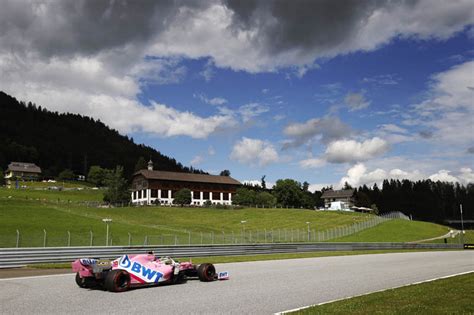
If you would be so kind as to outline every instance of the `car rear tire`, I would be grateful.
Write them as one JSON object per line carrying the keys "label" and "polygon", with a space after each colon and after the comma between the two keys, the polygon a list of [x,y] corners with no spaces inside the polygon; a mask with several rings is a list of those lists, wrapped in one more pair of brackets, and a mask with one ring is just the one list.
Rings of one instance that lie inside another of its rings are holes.
{"label": "car rear tire", "polygon": [[199,280],[205,282],[209,282],[215,280],[216,271],[214,265],[209,263],[205,263],[203,264],[202,264],[198,267],[197,272]]}
{"label": "car rear tire", "polygon": [[79,273],[76,273],[76,275],[75,280],[77,285],[82,288],[91,288],[97,285],[97,280],[96,282],[95,278],[89,277],[80,277]]}
{"label": "car rear tire", "polygon": [[106,290],[113,292],[121,292],[126,291],[131,288],[130,287],[131,280],[130,279],[130,275],[127,271],[116,269],[118,270],[113,270],[108,273],[105,280],[104,286]]}

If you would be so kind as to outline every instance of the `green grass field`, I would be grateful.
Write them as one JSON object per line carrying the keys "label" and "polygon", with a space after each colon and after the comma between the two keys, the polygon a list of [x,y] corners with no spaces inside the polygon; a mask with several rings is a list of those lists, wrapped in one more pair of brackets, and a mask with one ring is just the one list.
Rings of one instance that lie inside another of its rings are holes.
{"label": "green grass field", "polygon": [[415,221],[410,221],[397,219],[382,223],[374,227],[349,236],[331,240],[334,242],[405,242],[423,240],[443,235],[449,232],[449,227],[427,222]]}
{"label": "green grass field", "polygon": [[[101,202],[103,192],[74,182],[81,190],[45,190],[35,186],[22,189],[14,189],[0,188],[0,247],[15,247],[17,239],[17,229],[20,233],[19,246],[24,247],[44,246],[44,230],[46,230],[46,246],[68,246],[68,230],[70,234],[70,246],[89,246],[92,232],[92,245],[105,245],[106,225],[102,222],[102,218],[111,218],[110,237],[113,245],[137,245],[143,245],[146,240],[149,245],[172,244],[188,244],[191,236],[191,244],[258,242],[270,241],[279,242],[306,241],[308,235],[306,222],[310,222],[310,228],[314,231],[323,231],[331,228],[345,226],[371,219],[373,215],[347,212],[328,212],[297,209],[227,209],[172,207],[143,207],[99,208],[95,206],[87,206],[87,202]],[[439,236],[446,233],[449,229],[439,225],[421,222],[401,220],[394,220],[336,241],[381,241],[412,241]],[[242,231],[245,235],[242,239]]]}
{"label": "green grass field", "polygon": [[313,314],[436,314],[474,314],[474,304],[472,298],[472,292],[474,292],[474,273],[470,273],[463,275],[404,287],[371,294],[340,301],[313,307],[290,314],[306,315]]}

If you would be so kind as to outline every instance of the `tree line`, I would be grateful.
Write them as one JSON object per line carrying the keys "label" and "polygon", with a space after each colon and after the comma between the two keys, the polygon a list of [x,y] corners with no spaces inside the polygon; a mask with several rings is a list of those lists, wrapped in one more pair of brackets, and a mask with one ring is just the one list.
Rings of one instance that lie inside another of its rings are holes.
{"label": "tree line", "polygon": [[[463,219],[474,219],[474,184],[470,183],[466,186],[455,183],[427,180],[418,181],[402,180],[384,180],[380,189],[376,183],[370,187],[364,185],[354,189],[353,197],[355,206],[375,209],[381,214],[393,211],[399,211],[411,216],[417,220],[436,222],[440,223],[448,219],[460,220],[460,204],[463,204]],[[312,192],[308,190],[309,185],[307,182],[301,183],[291,179],[279,179],[272,189],[264,188],[265,184],[257,185],[246,184],[237,190],[233,203],[246,206],[283,207],[314,209],[324,207],[324,201],[321,197],[325,190],[333,190],[332,186],[325,187],[319,191]],[[353,189],[347,182],[342,189]]]}

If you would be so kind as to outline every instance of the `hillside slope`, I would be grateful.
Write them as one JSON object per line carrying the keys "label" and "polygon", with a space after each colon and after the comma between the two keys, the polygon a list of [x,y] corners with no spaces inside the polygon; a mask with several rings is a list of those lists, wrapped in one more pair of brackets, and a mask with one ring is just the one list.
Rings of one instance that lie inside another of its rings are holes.
{"label": "hillside slope", "polygon": [[4,171],[10,161],[20,161],[37,163],[46,175],[56,175],[66,168],[71,169],[78,174],[86,174],[91,165],[99,165],[106,168],[113,168],[117,165],[123,165],[125,176],[130,176],[139,157],[152,158],[159,170],[202,173],[191,168],[185,167],[174,159],[163,155],[151,147],[135,144],[133,140],[111,129],[101,122],[92,118],[74,114],[60,114],[56,112],[52,112],[31,103],[26,104],[0,91],[0,166]]}

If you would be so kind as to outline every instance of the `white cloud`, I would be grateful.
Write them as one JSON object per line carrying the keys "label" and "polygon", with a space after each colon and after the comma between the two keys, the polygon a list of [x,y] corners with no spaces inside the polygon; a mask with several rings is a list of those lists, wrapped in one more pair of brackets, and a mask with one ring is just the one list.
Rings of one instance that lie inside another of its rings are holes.
{"label": "white cloud", "polygon": [[257,139],[253,139],[244,137],[234,145],[231,153],[230,158],[239,162],[240,163],[249,165],[254,166],[256,165],[261,166],[265,166],[271,163],[276,163],[279,159],[278,154],[274,147],[271,143]]}
{"label": "white cloud", "polygon": [[474,83],[473,79],[474,67],[474,61],[470,61],[453,67],[447,71],[434,75],[432,81],[428,96],[424,101],[414,107],[417,116],[408,118],[404,124],[422,125],[431,133],[432,140],[438,144],[447,143],[465,147],[472,145],[474,130],[474,104],[473,100],[474,96]]}
{"label": "white cloud", "polygon": [[[261,187],[261,180],[242,180],[244,181],[240,181],[244,184],[249,184],[254,186],[257,185]],[[274,182],[270,182],[266,181],[265,184],[265,185],[267,189],[271,189],[275,184]]]}
{"label": "white cloud", "polygon": [[204,78],[206,82],[208,82],[214,77],[216,72],[213,67],[213,63],[212,60],[208,60],[208,61],[201,72],[199,74]]}
{"label": "white cloud", "polygon": [[375,136],[374,138],[366,140],[362,142],[358,142],[354,140],[341,140],[335,141],[329,144],[325,152],[326,161],[333,163],[349,163],[368,160],[383,154],[389,150],[389,146],[386,141]]}
{"label": "white cloud", "polygon": [[258,103],[250,103],[240,107],[237,112],[241,115],[243,122],[247,122],[256,117],[260,115],[269,111],[269,107]]}
{"label": "white cloud", "polygon": [[204,157],[200,155],[195,156],[190,162],[190,165],[195,166],[199,165],[200,164],[204,161]]}
{"label": "white cloud", "polygon": [[303,168],[318,168],[322,167],[326,165],[326,163],[325,159],[317,158],[308,158],[310,159],[301,160],[299,163],[299,165]]}
{"label": "white cloud", "polygon": [[286,118],[286,115],[280,114],[275,115],[273,116],[273,120],[278,121],[282,120]]}
{"label": "white cloud", "polygon": [[458,176],[462,183],[466,184],[469,183],[474,183],[474,173],[472,169],[467,167],[463,168],[461,168],[459,173]]}
{"label": "white cloud", "polygon": [[208,151],[208,155],[211,156],[215,155],[216,153],[216,152],[213,146],[211,146],[213,145],[209,146]]}
{"label": "white cloud", "polygon": [[350,111],[354,111],[361,110],[366,108],[370,106],[370,101],[367,100],[362,92],[358,93],[348,93],[345,98],[344,100]]}
{"label": "white cloud", "polygon": [[224,98],[221,97],[207,98],[208,97],[204,94],[193,94],[193,97],[198,99],[207,104],[214,105],[222,105],[227,103],[228,101]]}
{"label": "white cloud", "polygon": [[358,187],[363,185],[367,185],[371,186],[375,183],[380,186],[384,179],[400,179],[418,180],[423,178],[423,176],[417,169],[411,172],[405,171],[398,169],[393,169],[389,171],[379,168],[369,172],[364,164],[358,163],[350,168],[347,172],[347,175],[340,179],[340,186],[343,186],[345,182],[349,183],[352,187]]}
{"label": "white cloud", "polygon": [[414,141],[415,139],[416,138],[411,135],[410,135],[408,130],[397,125],[393,124],[385,124],[378,126],[378,130],[376,131],[376,135],[384,139],[391,144],[394,144],[403,142]]}
{"label": "white cloud", "polygon": [[421,172],[417,168],[411,171],[398,169],[396,168],[389,170],[379,168],[369,171],[365,165],[361,163],[358,163],[350,168],[347,172],[346,176],[342,177],[339,183],[342,187],[346,181],[347,182],[354,187],[365,185],[372,186],[375,182],[380,187],[384,179],[393,179],[400,180],[407,179],[413,181],[425,179],[430,179],[434,181],[454,182],[458,182],[462,184],[474,183],[474,172],[469,168],[463,168],[458,172],[458,176],[451,175],[449,170],[441,170],[431,175]]}
{"label": "white cloud", "polygon": [[399,79],[396,75],[392,74],[383,74],[381,75],[377,75],[370,77],[364,77],[362,80],[363,83],[372,83],[382,85],[397,85],[399,81]]}
{"label": "white cloud", "polygon": [[440,170],[439,172],[428,177],[432,180],[434,181],[449,182],[459,182],[458,178],[455,177],[449,174],[450,172],[447,170]]}
{"label": "white cloud", "polygon": [[293,123],[286,126],[283,131],[286,136],[291,138],[285,142],[284,149],[300,146],[304,144],[309,144],[315,140],[319,140],[324,143],[328,143],[340,139],[347,137],[352,133],[352,129],[338,118],[336,117],[326,117],[322,118],[314,118],[302,123]]}

